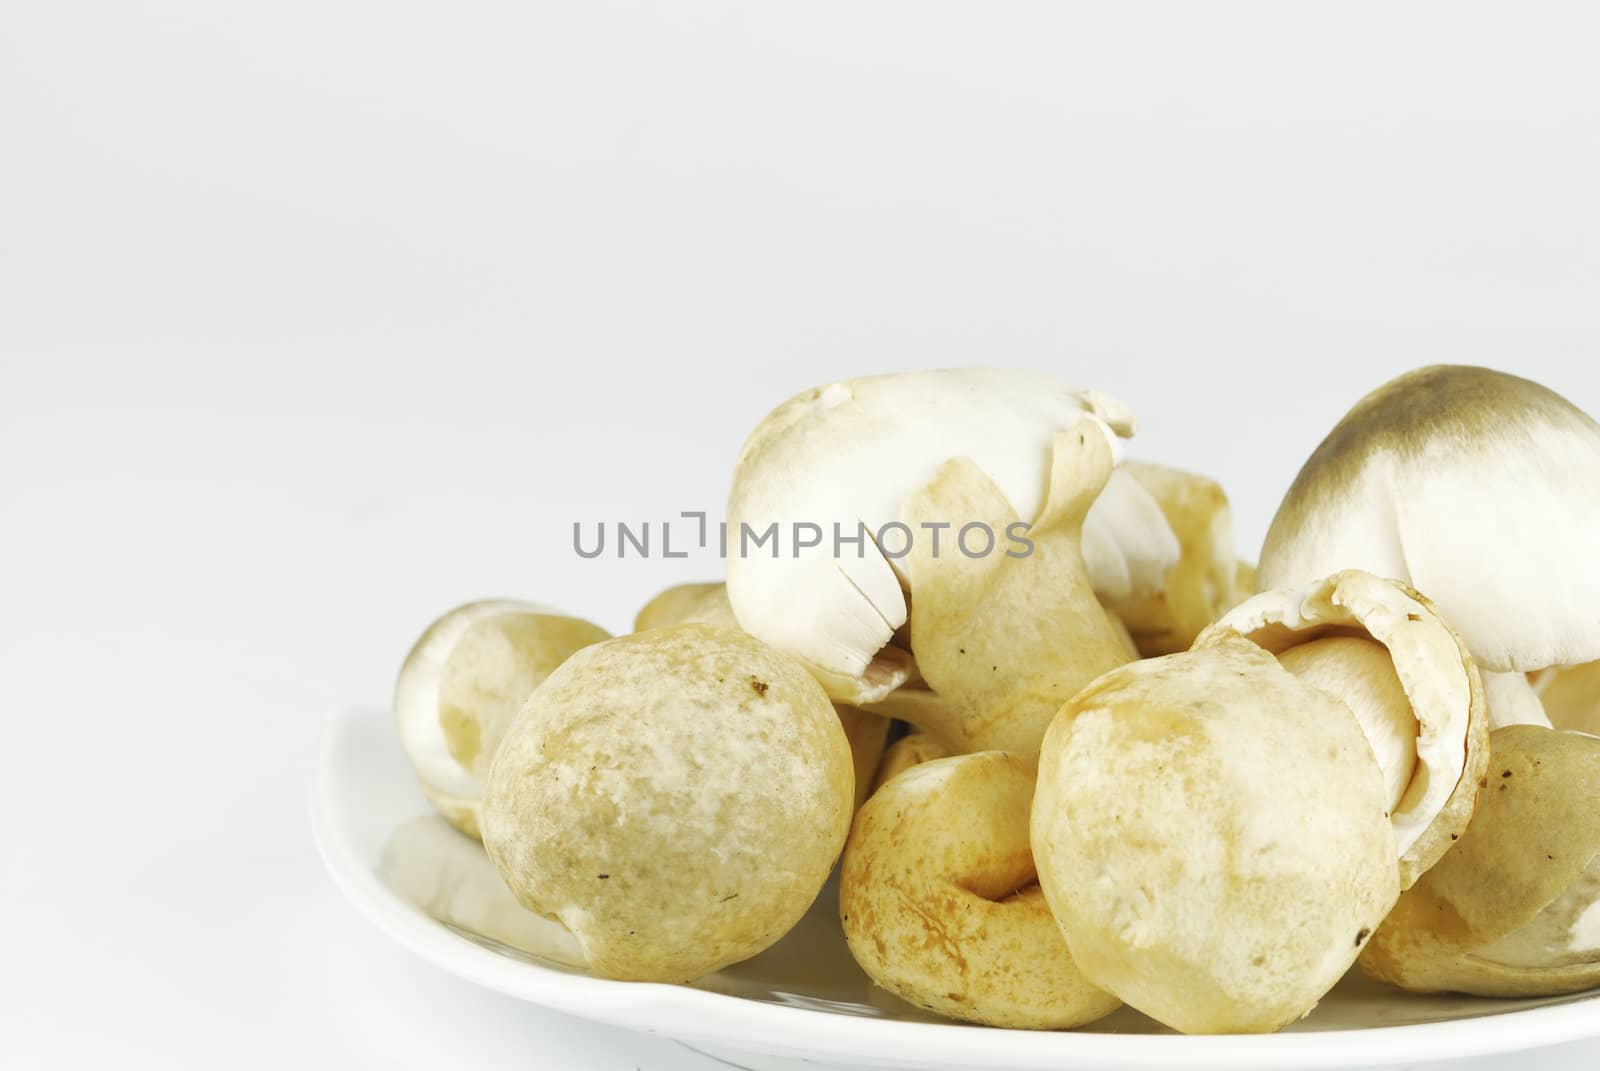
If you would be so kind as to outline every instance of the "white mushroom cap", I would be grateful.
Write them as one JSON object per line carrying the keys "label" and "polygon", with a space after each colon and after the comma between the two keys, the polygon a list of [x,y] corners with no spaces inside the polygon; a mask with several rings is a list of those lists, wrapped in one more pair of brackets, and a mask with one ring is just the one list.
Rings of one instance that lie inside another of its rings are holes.
{"label": "white mushroom cap", "polygon": [[[1197,649],[1242,636],[1276,655],[1326,636],[1353,636],[1378,642],[1386,648],[1415,720],[1415,765],[1406,789],[1390,815],[1400,856],[1401,888],[1407,888],[1439,859],[1469,823],[1480,777],[1488,761],[1488,733],[1483,686],[1475,666],[1460,641],[1427,600],[1394,581],[1351,570],[1302,587],[1267,591],[1242,602],[1198,638]],[[1395,751],[1369,724],[1362,724],[1380,764]],[[1334,697],[1364,706],[1371,681],[1352,681],[1351,695]],[[1335,692],[1334,683],[1311,676],[1307,681],[1327,692]]]}
{"label": "white mushroom cap", "polygon": [[[739,622],[748,632],[803,661],[836,700],[861,703],[879,700],[912,676],[911,659],[889,643],[907,619],[906,578],[901,562],[881,552],[870,537],[887,524],[898,523],[905,498],[932,480],[943,461],[968,457],[992,479],[1024,521],[1035,518],[1044,504],[1050,474],[1052,436],[1086,419],[1096,424],[1119,456],[1119,437],[1132,434],[1132,415],[1122,403],[1098,392],[1077,389],[1043,373],[989,369],[961,369],[879,376],[842,381],[805,392],[781,405],[751,433],[738,459],[728,510],[727,590]],[[1094,588],[1116,594],[1158,589],[1180,549],[1155,500],[1134,480],[1117,473],[1090,511],[1082,550]],[[742,524],[758,535],[776,522],[781,543],[776,558],[767,547],[740,554]],[[794,524],[816,524],[822,530],[822,545],[801,550],[790,537]],[[870,534],[859,553],[848,543],[835,555],[834,524],[846,538],[857,536],[862,523]],[[957,532],[943,532],[944,545],[953,549]],[[1005,533],[995,533],[1003,551]]]}
{"label": "white mushroom cap", "polygon": [[1594,568],[1592,542],[1600,526],[1600,425],[1560,396],[1536,383],[1487,369],[1436,365],[1403,375],[1364,398],[1334,427],[1301,470],[1269,529],[1259,567],[1264,588],[1300,585],[1345,568],[1401,580],[1427,594],[1485,669],[1520,672],[1600,658],[1600,569]]}

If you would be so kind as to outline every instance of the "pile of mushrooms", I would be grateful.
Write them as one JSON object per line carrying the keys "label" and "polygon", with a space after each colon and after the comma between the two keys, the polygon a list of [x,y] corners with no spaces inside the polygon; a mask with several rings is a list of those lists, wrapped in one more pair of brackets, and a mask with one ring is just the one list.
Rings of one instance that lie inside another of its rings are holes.
{"label": "pile of mushrooms", "polygon": [[1308,459],[1276,512],[1256,568],[1235,554],[1228,498],[1214,479],[1124,457],[1135,421],[1121,401],[1035,373],[972,368],[833,382],[785,401],[750,433],[732,473],[725,580],[672,587],[648,601],[624,636],[539,606],[507,599],[467,604],[430,625],[401,668],[395,703],[400,738],[430,802],[484,851],[516,902],[570,936],[565,957],[606,978],[685,983],[760,953],[788,934],[837,872],[842,936],[860,968],[888,993],[940,1015],[996,1027],[1067,1030],[1127,1005],[1183,1033],[1271,1032],[1308,1014],[1352,967],[1401,990],[1523,998],[1600,987],[1600,735],[1600,619],[1600,562],[1588,546],[1600,526],[1600,424],[1545,387],[1489,369],[1441,366],[1409,372],[1360,400]]}

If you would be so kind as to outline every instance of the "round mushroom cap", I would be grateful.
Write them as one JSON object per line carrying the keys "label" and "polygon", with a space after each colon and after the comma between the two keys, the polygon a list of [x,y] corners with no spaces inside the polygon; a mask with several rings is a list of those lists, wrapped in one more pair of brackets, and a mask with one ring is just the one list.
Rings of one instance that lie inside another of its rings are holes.
{"label": "round mushroom cap", "polygon": [[1523,672],[1600,658],[1600,571],[1592,567],[1592,534],[1600,529],[1600,425],[1557,393],[1530,381],[1484,368],[1436,365],[1402,375],[1361,400],[1326,437],[1301,470],[1269,528],[1259,566],[1264,588],[1302,585],[1346,568],[1402,580],[1430,597],[1484,670]]}
{"label": "round mushroom cap", "polygon": [[1401,897],[1360,958],[1362,969],[1373,977],[1415,992],[1453,991],[1495,997],[1541,996],[1573,992],[1600,984],[1600,738],[1521,724],[1495,731],[1490,738],[1493,756],[1471,825],[1451,851]]}
{"label": "round mushroom cap", "polygon": [[[907,535],[896,530],[906,498],[934,480],[943,462],[967,457],[996,484],[1019,519],[1030,522],[1046,503],[1053,436],[1088,418],[1115,450],[1132,428],[1132,414],[1117,400],[1038,373],[992,369],[958,369],[879,376],[838,382],[797,395],[765,418],[744,443],[736,466],[727,514],[727,584],[733,609],[746,631],[801,660],[837,701],[861,704],[879,701],[912,676],[910,657],[890,641],[908,618],[901,549]],[[1115,474],[1086,521],[1082,551],[1098,591],[1157,590],[1178,553],[1177,543],[1153,499],[1135,480]]]}
{"label": "round mushroom cap", "polygon": [[1104,598],[1107,608],[1123,623],[1142,657],[1152,657],[1187,650],[1202,630],[1252,591],[1240,590],[1241,569],[1233,548],[1231,510],[1226,494],[1215,480],[1173,468],[1130,460],[1121,469],[1152,494],[1179,543],[1180,554],[1163,579],[1159,590]]}
{"label": "round mushroom cap", "polygon": [[408,653],[397,679],[393,705],[402,746],[414,766],[425,795],[446,819],[470,836],[478,837],[478,811],[483,785],[499,743],[528,695],[572,653],[611,636],[603,628],[537,604],[513,600],[483,600],[462,605],[432,623]]}
{"label": "round mushroom cap", "polygon": [[1135,663],[1108,673],[1066,704],[1045,740],[1032,816],[1032,844],[1042,887],[1079,969],[1090,980],[1156,1020],[1186,1033],[1267,1032],[1303,1017],[1340,978],[1399,894],[1394,834],[1384,812],[1383,781],[1358,724],[1342,704],[1295,678],[1261,647],[1232,636],[1191,652]]}
{"label": "round mushroom cap", "polygon": [[839,876],[841,921],[850,950],[865,972],[879,985],[913,1004],[949,1017],[1001,1027],[1063,1030],[1098,1019],[1119,1007],[1119,1000],[1090,984],[1077,969],[1037,885],[1027,830],[1034,778],[1023,764],[1001,752],[983,752],[933,760],[901,773],[883,786],[856,815]]}
{"label": "round mushroom cap", "polygon": [[[1351,569],[1300,587],[1268,591],[1244,601],[1200,636],[1196,647],[1245,638],[1276,656],[1325,637],[1354,636],[1379,642],[1387,651],[1415,722],[1415,764],[1406,790],[1390,814],[1398,848],[1401,888],[1408,888],[1445,853],[1470,820],[1478,782],[1489,760],[1487,711],[1481,679],[1467,649],[1426,598],[1398,583]],[[1381,739],[1369,738],[1376,758],[1388,750]]]}
{"label": "round mushroom cap", "polygon": [[837,715],[823,691],[799,664],[741,632],[690,622],[620,637],[583,650],[563,664],[531,695],[495,757],[481,809],[485,848],[510,889],[527,908],[565,924],[598,974],[621,979],[686,982],[758,953],[787,933],[812,904],[843,847],[853,808],[852,757]]}
{"label": "round mushroom cap", "polygon": [[[681,584],[661,592],[641,609],[635,619],[635,632],[687,622],[698,622],[740,631],[727,596],[725,583],[717,582]],[[884,751],[891,719],[845,704],[834,705],[853,755],[855,776],[855,800],[857,808],[867,797],[880,759]]]}

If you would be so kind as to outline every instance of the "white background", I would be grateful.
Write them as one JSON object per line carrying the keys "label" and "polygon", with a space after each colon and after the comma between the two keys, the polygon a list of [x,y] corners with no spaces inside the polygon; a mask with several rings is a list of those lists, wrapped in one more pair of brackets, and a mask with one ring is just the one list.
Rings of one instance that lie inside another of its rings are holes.
{"label": "white background", "polygon": [[[1400,369],[1437,359],[1487,363],[1541,379],[1600,412],[1600,21],[1577,4],[1074,5],[576,4],[5,0],[0,22],[0,783],[7,861],[0,869],[0,1062],[9,1066],[276,1065],[703,1067],[669,1045],[543,1013],[446,978],[386,944],[323,879],[306,831],[304,790],[320,713],[336,702],[383,702],[401,655],[431,616],[473,595],[531,595],[620,629],[655,589],[717,571],[714,561],[577,561],[570,524],[719,509],[742,435],[788,393],[847,374],[972,363],[1040,367],[1124,397],[1143,420],[1135,452],[1217,475],[1236,501],[1241,552],[1253,555],[1276,501],[1305,454],[1353,399]],[[1600,1046],[1574,1046],[1546,1066],[1594,1066]]]}

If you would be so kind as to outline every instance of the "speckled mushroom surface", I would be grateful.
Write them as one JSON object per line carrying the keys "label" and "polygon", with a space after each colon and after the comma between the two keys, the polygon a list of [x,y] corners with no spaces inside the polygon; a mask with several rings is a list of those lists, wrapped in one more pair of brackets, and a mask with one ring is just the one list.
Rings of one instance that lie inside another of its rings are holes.
{"label": "speckled mushroom surface", "polygon": [[1383,779],[1356,720],[1338,702],[1299,680],[1256,644],[1232,636],[1200,650],[1131,664],[1105,675],[1067,704],[1045,739],[1032,818],[1032,842],[1042,888],[1080,969],[1093,982],[1159,1021],[1188,1034],[1273,1031],[1308,1013],[1350,966],[1399,893],[1394,833],[1385,813]]}
{"label": "speckled mushroom surface", "polygon": [[838,718],[821,687],[795,662],[742,632],[691,623],[631,634],[586,649],[563,664],[528,700],[494,761],[482,809],[484,844],[504,880],[525,907],[565,924],[580,944],[593,971],[613,978],[685,982],[754,955],[786,933],[812,904],[842,849],[853,809],[853,760]]}

